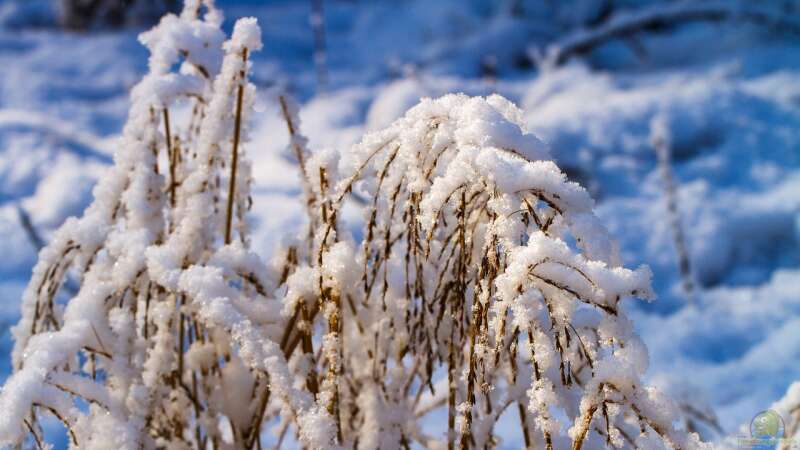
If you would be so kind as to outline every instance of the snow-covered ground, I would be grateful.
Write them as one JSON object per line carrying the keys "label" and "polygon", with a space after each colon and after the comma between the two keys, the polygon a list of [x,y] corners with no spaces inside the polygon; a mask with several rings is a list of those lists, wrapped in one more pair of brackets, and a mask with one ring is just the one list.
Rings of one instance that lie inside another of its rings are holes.
{"label": "snow-covered ground", "polygon": [[[254,79],[260,90],[254,129],[247,150],[254,163],[254,247],[264,253],[303,219],[295,168],[284,156],[288,138],[274,94],[287,90],[301,100],[303,129],[314,149],[331,148],[344,152],[366,131],[386,126],[422,97],[458,91],[474,94],[501,93],[523,107],[529,127],[550,145],[557,162],[598,200],[599,214],[619,240],[625,266],[651,265],[659,299],[652,303],[627,305],[650,350],[650,379],[697,408],[711,407],[726,434],[739,434],[739,427],[781,397],[791,382],[800,378],[800,35],[771,23],[729,22],[694,22],[651,29],[629,38],[614,40],[563,66],[545,71],[530,67],[530,59],[575,23],[597,14],[600,2],[527,2],[521,15],[511,14],[514,2],[421,0],[365,2],[334,0],[324,2],[329,81],[324,92],[318,89],[313,57],[313,35],[309,25],[310,1],[221,0],[228,20],[245,15],[257,16],[264,31],[265,50],[256,56]],[[90,189],[110,157],[127,112],[129,90],[146,68],[146,53],[136,40],[137,30],[69,34],[47,26],[53,17],[45,1],[0,0],[0,316],[0,383],[9,373],[11,339],[8,327],[18,319],[18,303],[36,257],[36,246],[20,220],[26,213],[44,240],[67,216],[80,214],[90,200]],[[651,121],[664,120],[670,131],[679,209],[698,291],[691,305],[684,296],[656,155],[650,143]],[[800,22],[800,9],[785,8],[786,18]],[[792,2],[761,2],[775,7]],[[640,2],[618,1],[628,7]]]}

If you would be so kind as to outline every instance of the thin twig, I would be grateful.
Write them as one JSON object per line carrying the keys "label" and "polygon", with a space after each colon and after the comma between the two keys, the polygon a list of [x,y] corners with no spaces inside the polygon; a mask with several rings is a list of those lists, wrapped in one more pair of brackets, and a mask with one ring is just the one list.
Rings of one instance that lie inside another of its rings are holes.
{"label": "thin twig", "polygon": [[[238,149],[240,141],[242,109],[245,79],[244,68],[241,73],[241,79],[237,91],[237,95],[232,152],[232,157],[229,190],[228,194],[225,236],[225,245],[231,244],[231,232],[235,192],[236,179],[238,159]],[[248,51],[245,47],[242,54],[242,58],[246,65]]]}

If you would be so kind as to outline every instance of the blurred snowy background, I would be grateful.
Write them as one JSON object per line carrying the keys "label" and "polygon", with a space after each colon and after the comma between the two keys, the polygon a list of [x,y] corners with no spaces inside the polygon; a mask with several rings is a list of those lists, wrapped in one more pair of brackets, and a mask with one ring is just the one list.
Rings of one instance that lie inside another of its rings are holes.
{"label": "blurred snowy background", "polygon": [[[460,91],[475,95],[498,92],[523,107],[529,128],[550,144],[558,164],[597,198],[599,213],[619,240],[626,266],[651,265],[659,298],[653,304],[626,304],[651,353],[650,381],[671,392],[696,417],[700,431],[711,441],[740,433],[739,427],[783,395],[790,382],[800,378],[800,1],[774,1],[541,0],[218,0],[226,15],[226,29],[239,16],[257,16],[264,31],[265,50],[255,55],[254,80],[260,90],[248,151],[255,170],[254,247],[266,255],[285,232],[293,231],[302,219],[296,170],[283,156],[288,139],[274,95],[288,91],[301,102],[303,129],[314,149],[331,147],[344,152],[366,131],[386,126],[422,97]],[[90,201],[92,185],[108,163],[127,113],[128,91],[145,70],[147,53],[135,38],[156,16],[151,8],[84,10],[70,17],[53,0],[0,0],[0,383],[10,372],[10,326],[18,320],[18,303],[37,255],[37,248],[67,216],[78,215]],[[668,215],[664,186],[650,136],[653,121],[664,124],[671,140],[673,178],[695,291],[691,301],[682,289],[676,246]],[[504,448],[519,448],[519,433],[511,427]],[[139,0],[171,8],[171,1]]]}

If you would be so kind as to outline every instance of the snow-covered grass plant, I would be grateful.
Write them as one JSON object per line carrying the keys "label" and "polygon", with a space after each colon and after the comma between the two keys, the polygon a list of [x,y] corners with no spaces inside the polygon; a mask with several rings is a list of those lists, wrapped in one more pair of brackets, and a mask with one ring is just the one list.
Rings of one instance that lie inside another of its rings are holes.
{"label": "snow-covered grass plant", "polygon": [[[678,413],[669,400],[642,384],[648,354],[619,303],[626,297],[651,298],[649,270],[621,268],[614,242],[592,211],[594,201],[551,162],[545,145],[524,130],[520,110],[501,97],[473,98],[457,94],[422,102],[385,130],[368,135],[347,154],[308,151],[292,101],[279,97],[303,181],[309,225],[265,262],[249,248],[247,220],[251,168],[242,150],[255,90],[247,81],[249,54],[262,46],[255,19],[240,19],[227,42],[220,28],[221,17],[211,2],[188,1],[180,16],[169,15],[140,39],[151,51],[150,72],[133,91],[131,111],[113,165],[94,189],[95,200],[80,219],[69,219],[42,251],[23,299],[21,322],[15,327],[14,372],[0,394],[0,444],[45,446],[39,417],[51,414],[65,425],[73,449],[259,448],[267,424],[276,425],[279,443],[291,431],[305,448],[493,448],[504,436],[494,427],[501,417],[516,416],[526,448],[702,448],[697,436],[673,426]],[[342,208],[351,196],[364,204],[364,224],[358,232],[341,221]],[[188,101],[193,113],[184,127],[170,121],[170,107]],[[67,300],[59,289],[71,277],[81,287]]]}
{"label": "snow-covered grass plant", "polygon": [[[254,19],[239,20],[228,42],[220,28],[222,18],[211,2],[188,1],[180,16],[166,15],[156,27],[139,38],[150,51],[150,71],[132,91],[130,113],[112,166],[94,189],[94,200],[81,219],[69,219],[41,252],[22,302],[22,318],[13,331],[16,343],[13,355],[14,372],[0,395],[0,443],[18,443],[26,430],[38,445],[43,446],[38,414],[50,413],[64,423],[74,448],[136,448],[180,442],[209,447],[222,439],[214,421],[226,414],[237,443],[254,439],[249,423],[240,422],[246,413],[237,409],[244,384],[232,381],[250,380],[254,389],[263,389],[264,381],[255,382],[237,355],[228,351],[228,341],[202,316],[202,300],[186,293],[196,285],[200,268],[223,264],[234,274],[246,269],[239,286],[229,287],[220,270],[220,283],[245,295],[265,290],[264,270],[248,260],[246,224],[242,218],[247,208],[250,171],[247,162],[236,156],[255,91],[246,81],[249,52],[260,49],[260,31]],[[183,130],[170,129],[169,109],[179,100],[193,103],[192,119]],[[79,280],[80,291],[65,304],[58,301],[61,286],[70,275]],[[262,301],[259,312],[270,305]]]}

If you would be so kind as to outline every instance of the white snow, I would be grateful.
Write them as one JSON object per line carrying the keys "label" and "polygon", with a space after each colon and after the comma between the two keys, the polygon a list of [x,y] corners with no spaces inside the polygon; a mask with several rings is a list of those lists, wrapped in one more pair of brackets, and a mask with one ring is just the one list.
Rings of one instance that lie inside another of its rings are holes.
{"label": "white snow", "polygon": [[[694,23],[614,41],[545,74],[516,66],[516,58],[557,43],[562,48],[585,33],[564,40],[564,29],[595,19],[602,2],[582,2],[548,11],[541,2],[522,2],[522,17],[489,2],[413,1],[401,9],[387,2],[359,5],[326,1],[327,59],[331,81],[326,95],[316,95],[307,2],[230,2],[224,2],[227,17],[257,16],[263,30],[263,49],[247,67],[259,89],[247,112],[252,205],[248,240],[204,255],[217,275],[249,271],[268,289],[281,272],[263,261],[286,259],[274,247],[306,225],[304,205],[295,201],[303,192],[295,166],[284,157],[289,140],[275,95],[289,89],[298,100],[300,122],[316,167],[350,169],[386,135],[374,135],[352,150],[365,131],[383,130],[423,97],[436,98],[450,91],[487,96],[496,91],[521,106],[517,111],[496,98],[456,109],[454,118],[482,118],[471,126],[443,132],[441,146],[454,142],[465,150],[446,165],[469,169],[439,174],[437,199],[427,201],[423,223],[431,224],[444,197],[460,182],[483,179],[509,194],[534,179],[543,190],[557,186],[575,212],[552,228],[588,237],[585,241],[545,245],[538,235],[525,236],[518,259],[581,249],[587,259],[569,260],[606,281],[602,291],[579,283],[578,276],[551,263],[539,266],[536,273],[573,282],[598,303],[643,284],[650,276],[657,301],[620,303],[649,352],[649,367],[645,373],[643,347],[635,344],[615,356],[646,382],[670,393],[695,392],[690,398],[717,414],[725,435],[739,435],[755,413],[770,407],[785,415],[796,401],[800,350],[797,328],[800,246],[800,61],[796,35],[750,22]],[[13,365],[59,366],[61,348],[103,344],[110,352],[114,334],[132,333],[142,314],[94,314],[106,295],[147,267],[162,285],[177,288],[182,282],[183,256],[200,257],[204,249],[190,238],[160,243],[171,250],[149,249],[159,230],[152,213],[165,198],[148,197],[147,192],[168,177],[161,160],[161,180],[135,168],[153,165],[145,143],[152,139],[164,148],[162,130],[152,134],[145,107],[124,130],[127,109],[138,99],[173,99],[185,94],[208,96],[215,75],[241,70],[240,59],[223,68],[222,14],[213,8],[200,20],[190,7],[143,39],[156,53],[150,63],[155,72],[129,101],[128,91],[148,69],[147,54],[131,31],[72,34],[49,29],[30,29],[18,24],[47,19],[47,1],[10,1],[0,5],[0,249],[0,331],[23,319],[15,335],[25,342],[33,313],[24,283],[45,278],[45,268],[74,240],[81,244],[70,279],[99,284],[97,290],[82,291],[63,309],[67,289],[55,299],[63,317],[77,318],[72,326],[32,340],[26,358],[18,351]],[[324,275],[309,267],[295,272],[279,307],[263,307],[233,296],[225,303],[208,299],[209,319],[236,311],[261,328],[287,320],[298,298],[316,295],[314,279],[322,275],[360,286],[344,269],[364,256],[356,245],[365,206],[357,201],[346,204],[340,242],[326,254]],[[673,142],[673,171],[698,292],[695,307],[685,306],[655,155],[649,145],[650,122],[662,116]],[[69,412],[66,397],[50,389],[53,404],[72,418],[86,448],[110,442],[121,449],[135,432],[98,406]],[[41,382],[10,376],[12,365],[0,359],[0,375],[18,395],[12,403],[3,393],[0,435],[18,426]],[[274,369],[286,393],[295,388],[289,365],[275,348],[247,347],[250,330],[236,334],[254,364]],[[190,225],[216,232],[223,224],[206,209],[213,199],[187,196],[204,180],[184,180],[180,214],[200,218]],[[81,384],[86,394],[118,411],[147,404],[148,391],[130,384],[128,398],[110,398],[104,390]],[[541,320],[544,309],[538,294],[529,290],[508,305],[520,324]],[[322,442],[332,436],[325,413],[308,398],[293,408],[308,407],[304,422],[323,425],[304,435],[308,442]],[[522,440],[515,408],[509,407],[494,429],[506,439],[500,445],[517,448]],[[138,232],[123,236],[108,224],[117,197],[125,190],[125,204],[136,210],[125,221]],[[620,327],[559,302],[559,313],[613,336]],[[228,140],[233,109],[229,96],[214,104],[227,126],[205,129],[205,139]],[[205,368],[228,351],[196,345],[187,354],[187,365]],[[17,206],[23,206],[49,247],[39,254],[18,221]],[[432,448],[441,441],[445,416],[432,414],[418,433]],[[377,391],[360,392],[359,405],[395,421],[405,412],[383,409]],[[658,1],[623,1],[621,7],[666,14],[686,6],[678,2],[665,10]],[[245,21],[231,47],[261,47],[251,21]],[[66,449],[68,439],[56,419],[42,421],[47,437]],[[537,339],[535,351],[543,366],[558,371],[558,357]],[[113,241],[109,252],[96,255],[103,270],[81,274],[100,242]],[[637,401],[654,414],[666,409],[662,399],[647,391]],[[520,165],[517,155],[465,147],[478,146],[523,149],[531,164]],[[497,55],[495,82],[479,74],[485,56]],[[98,200],[80,220],[53,232],[69,216],[79,216],[91,201],[90,186]],[[491,207],[510,214],[521,206],[510,199],[497,199]],[[176,129],[189,119],[180,102],[171,109]],[[520,241],[519,229],[498,222],[499,232]],[[120,386],[131,382],[121,369],[106,361]],[[378,422],[364,424],[364,439],[377,437]],[[554,165],[585,187],[586,191],[564,182]],[[152,375],[176,362],[152,359]],[[391,295],[402,297],[402,281],[390,278]],[[113,155],[123,169],[101,175]],[[660,448],[660,441],[640,436],[641,448]],[[10,332],[0,336],[2,352],[11,353]],[[602,223],[614,240],[593,239]],[[554,415],[552,420],[565,432],[574,424]],[[521,396],[547,397],[549,390],[542,388]],[[145,357],[142,349],[119,348],[120,352]],[[356,185],[355,193],[371,193],[376,186]],[[229,145],[214,164],[228,163]],[[713,430],[704,430],[704,439],[721,440]],[[647,264],[653,272],[621,269]],[[586,443],[586,449],[603,446],[602,439]],[[432,112],[425,107],[408,124]],[[159,308],[160,319],[167,320],[169,308]],[[185,49],[189,64],[177,63]],[[239,86],[229,77],[225,90]],[[296,444],[290,432],[285,447]]]}

